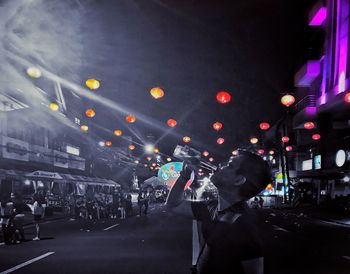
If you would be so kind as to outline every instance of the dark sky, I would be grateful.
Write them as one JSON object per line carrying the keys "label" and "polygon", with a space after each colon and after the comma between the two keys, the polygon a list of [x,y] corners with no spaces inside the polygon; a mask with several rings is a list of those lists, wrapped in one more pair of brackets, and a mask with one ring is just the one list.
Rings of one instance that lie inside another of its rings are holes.
{"label": "dark sky", "polygon": [[[80,72],[82,84],[89,76],[101,80],[102,87],[96,92],[102,96],[112,100],[136,114],[137,118],[142,115],[149,123],[140,120],[130,126],[125,123],[124,114],[108,109],[102,105],[94,104],[98,114],[94,121],[97,125],[110,131],[109,136],[105,131],[97,132],[101,137],[111,139],[118,146],[117,137],[113,137],[112,130],[119,128],[139,142],[127,127],[145,140],[147,135],[152,134],[157,139],[167,134],[158,144],[161,151],[171,154],[176,144],[182,144],[182,136],[189,135],[192,139],[191,145],[202,151],[206,149],[217,159],[228,157],[233,148],[249,146],[249,136],[259,134],[259,122],[266,121],[273,123],[280,117],[282,110],[279,101],[282,93],[293,91],[293,78],[295,71],[308,59],[307,22],[307,12],[314,1],[304,0],[274,0],[208,1],[156,0],[150,1],[132,0],[81,2],[83,6],[82,26],[83,40],[83,65]],[[226,105],[219,105],[214,98],[218,90],[228,90],[232,96],[232,101]],[[156,101],[149,94],[150,89],[156,86],[162,87],[165,92],[164,98]],[[167,130],[166,121],[170,118],[178,119],[178,125],[171,131]],[[218,133],[211,128],[215,121],[223,122],[223,129]],[[217,137],[225,137],[224,145],[216,145]]]}

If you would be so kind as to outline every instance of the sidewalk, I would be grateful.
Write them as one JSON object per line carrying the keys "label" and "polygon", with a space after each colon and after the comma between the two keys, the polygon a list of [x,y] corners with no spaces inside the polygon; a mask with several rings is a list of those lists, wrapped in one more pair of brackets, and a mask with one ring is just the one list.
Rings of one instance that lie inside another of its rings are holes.
{"label": "sidewalk", "polygon": [[319,220],[336,223],[343,225],[346,225],[350,227],[350,211],[348,214],[345,212],[338,211],[334,209],[322,206],[310,205],[305,205],[294,208],[288,207],[283,207],[280,209],[273,209],[278,211],[282,211],[285,213],[299,217],[306,217]]}

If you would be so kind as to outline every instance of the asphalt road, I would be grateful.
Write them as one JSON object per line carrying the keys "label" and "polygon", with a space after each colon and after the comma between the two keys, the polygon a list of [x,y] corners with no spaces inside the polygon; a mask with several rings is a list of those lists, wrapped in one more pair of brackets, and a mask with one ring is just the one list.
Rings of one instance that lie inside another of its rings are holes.
{"label": "asphalt road", "polygon": [[[42,241],[29,241],[21,244],[10,246],[0,245],[0,272],[19,266],[15,273],[159,273],[189,273],[192,255],[192,221],[171,215],[162,205],[151,205],[148,216],[134,217],[124,220],[101,220],[97,222],[82,220],[73,221],[63,220],[57,220],[42,224]],[[277,274],[292,273],[318,274],[322,273],[350,273],[350,226],[344,226],[306,217],[299,217],[282,210],[258,210],[259,226],[265,249],[265,273]],[[30,226],[25,229],[28,240],[34,236],[34,227]],[[26,266],[22,263],[31,263]]]}

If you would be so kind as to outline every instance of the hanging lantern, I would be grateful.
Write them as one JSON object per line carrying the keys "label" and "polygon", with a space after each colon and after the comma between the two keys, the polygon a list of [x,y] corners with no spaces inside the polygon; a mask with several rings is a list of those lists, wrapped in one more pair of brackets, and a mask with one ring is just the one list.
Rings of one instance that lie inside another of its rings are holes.
{"label": "hanging lantern", "polygon": [[34,67],[31,67],[27,68],[27,75],[31,77],[32,78],[40,78],[42,74],[40,70],[38,68]]}
{"label": "hanging lantern", "polygon": [[313,134],[312,137],[313,140],[319,140],[321,137],[321,135],[319,134]]}
{"label": "hanging lantern", "polygon": [[51,103],[49,106],[52,111],[57,111],[59,108],[58,104],[54,103]]}
{"label": "hanging lantern", "polygon": [[261,130],[268,130],[270,128],[270,124],[266,122],[263,122],[262,124],[261,122],[259,126]]}
{"label": "hanging lantern", "polygon": [[146,159],[149,161],[151,161],[152,157],[151,156],[147,156]]}
{"label": "hanging lantern", "polygon": [[110,147],[112,146],[112,142],[110,141],[106,141],[105,144],[105,146]]}
{"label": "hanging lantern", "polygon": [[203,154],[203,156],[207,157],[209,154],[209,152],[208,151],[204,151]]}
{"label": "hanging lantern", "polygon": [[208,160],[211,162],[215,161],[214,160],[213,156],[212,158],[211,156]]}
{"label": "hanging lantern", "polygon": [[135,146],[131,144],[130,146],[129,144],[129,149],[132,150],[136,149],[135,148]]}
{"label": "hanging lantern", "polygon": [[274,153],[274,150],[270,150],[269,153],[270,155],[274,155],[275,151]]}
{"label": "hanging lantern", "polygon": [[281,139],[283,143],[289,142],[290,138],[287,136],[283,136]]}
{"label": "hanging lantern", "polygon": [[259,149],[258,152],[258,154],[263,155],[265,153],[264,149]]}
{"label": "hanging lantern", "polygon": [[223,124],[219,122],[215,122],[213,125],[214,130],[218,131],[221,130],[223,125],[221,125]]}
{"label": "hanging lantern", "polygon": [[233,150],[232,153],[233,156],[237,156],[239,153],[239,151],[237,150]]}
{"label": "hanging lantern", "polygon": [[87,132],[89,128],[88,127],[87,125],[81,125],[80,128],[82,131]]}
{"label": "hanging lantern", "polygon": [[292,146],[287,146],[286,148],[286,152],[287,150],[288,152],[293,150]]}
{"label": "hanging lantern", "polygon": [[85,83],[88,88],[92,90],[95,90],[99,88],[100,86],[100,82],[98,80],[94,79],[87,79]]}
{"label": "hanging lantern", "polygon": [[85,112],[85,114],[86,116],[91,118],[95,116],[95,111],[92,109],[87,109]]}
{"label": "hanging lantern", "polygon": [[163,89],[162,89],[159,87],[154,87],[156,88],[152,88],[150,92],[151,96],[155,99],[159,99],[163,97],[164,96],[164,92]]}
{"label": "hanging lantern", "polygon": [[148,164],[144,164],[144,167],[148,167]]}
{"label": "hanging lantern", "polygon": [[187,136],[186,136],[184,137],[183,138],[183,142],[188,143],[191,141],[191,138]]}
{"label": "hanging lantern", "polygon": [[295,97],[289,94],[284,95],[281,99],[281,103],[285,106],[288,107],[294,103],[295,101]]}
{"label": "hanging lantern", "polygon": [[159,151],[159,149],[158,148],[154,148],[153,152],[156,153],[160,152]]}
{"label": "hanging lantern", "polygon": [[119,136],[123,135],[122,134],[122,131],[120,130],[114,130],[114,135]]}
{"label": "hanging lantern", "polygon": [[175,127],[177,125],[177,121],[174,119],[169,119],[167,122],[168,126],[171,127]]}
{"label": "hanging lantern", "polygon": [[221,145],[222,144],[223,144],[225,140],[223,139],[225,138],[218,138],[217,140],[217,144]]}
{"label": "hanging lantern", "polygon": [[304,128],[309,130],[314,128],[315,126],[313,122],[307,122],[305,123],[304,124]]}
{"label": "hanging lantern", "polygon": [[216,97],[217,101],[221,104],[225,104],[230,102],[231,98],[231,95],[226,91],[221,91],[217,93]]}
{"label": "hanging lantern", "polygon": [[344,97],[344,101],[347,103],[350,103],[350,92],[347,92]]}
{"label": "hanging lantern", "polygon": [[128,123],[134,123],[136,121],[136,117],[133,115],[127,115],[126,118],[125,118]]}
{"label": "hanging lantern", "polygon": [[257,139],[259,138],[253,137],[250,139],[250,143],[254,144],[258,143],[259,140]]}
{"label": "hanging lantern", "polygon": [[134,162],[135,164],[139,164],[139,160],[135,160]]}
{"label": "hanging lantern", "polygon": [[168,163],[169,162],[172,160],[169,156],[167,159]]}

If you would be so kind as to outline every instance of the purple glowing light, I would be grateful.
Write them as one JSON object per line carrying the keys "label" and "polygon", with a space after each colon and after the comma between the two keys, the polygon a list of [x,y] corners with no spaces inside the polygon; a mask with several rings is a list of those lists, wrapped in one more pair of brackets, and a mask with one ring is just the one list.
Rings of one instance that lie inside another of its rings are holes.
{"label": "purple glowing light", "polygon": [[315,79],[319,76],[320,72],[320,61],[318,60],[310,60],[297,72],[294,79],[295,85],[295,86],[300,87],[309,87]]}
{"label": "purple glowing light", "polygon": [[317,110],[317,108],[315,107],[306,107],[306,113],[309,115],[315,115]]}
{"label": "purple glowing light", "polygon": [[325,7],[320,7],[317,11],[312,18],[309,23],[310,26],[321,26],[326,18],[327,16],[327,8]]}

